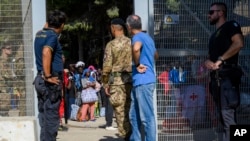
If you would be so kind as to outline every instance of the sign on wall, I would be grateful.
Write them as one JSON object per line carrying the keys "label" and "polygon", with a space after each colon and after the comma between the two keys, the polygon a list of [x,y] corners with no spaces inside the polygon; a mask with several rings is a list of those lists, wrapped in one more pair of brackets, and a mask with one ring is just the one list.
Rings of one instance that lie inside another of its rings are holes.
{"label": "sign on wall", "polygon": [[179,22],[179,15],[173,14],[167,14],[169,15],[165,15],[164,18],[164,24],[178,24]]}

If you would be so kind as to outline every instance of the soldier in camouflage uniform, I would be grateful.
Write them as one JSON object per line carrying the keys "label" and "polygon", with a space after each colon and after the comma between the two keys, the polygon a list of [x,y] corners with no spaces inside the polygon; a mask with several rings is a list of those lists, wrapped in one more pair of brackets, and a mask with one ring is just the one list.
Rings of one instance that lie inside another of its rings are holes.
{"label": "soldier in camouflage uniform", "polygon": [[105,91],[109,96],[109,99],[114,110],[118,127],[119,135],[126,140],[130,140],[129,139],[131,132],[131,126],[129,120],[129,112],[131,100],[130,95],[131,90],[132,86],[132,75],[131,77],[132,67],[131,40],[124,35],[125,28],[125,24],[122,19],[116,18],[111,21],[111,30],[112,34],[115,38],[106,45],[104,57],[103,68],[102,80]]}
{"label": "soldier in camouflage uniform", "polygon": [[14,109],[18,108],[18,98],[20,95],[16,87],[13,87],[17,85],[15,85],[16,79],[16,75],[13,68],[13,61],[11,58],[12,52],[12,48],[11,43],[7,41],[8,42],[4,42],[1,46],[0,66],[1,70],[0,71],[0,111],[7,111],[11,109],[11,108]]}

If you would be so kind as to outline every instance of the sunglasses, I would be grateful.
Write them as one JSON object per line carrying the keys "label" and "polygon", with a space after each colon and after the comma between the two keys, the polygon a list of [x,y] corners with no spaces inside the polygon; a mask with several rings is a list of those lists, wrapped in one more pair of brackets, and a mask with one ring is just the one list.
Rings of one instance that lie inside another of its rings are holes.
{"label": "sunglasses", "polygon": [[11,48],[5,48],[3,49],[11,50]]}
{"label": "sunglasses", "polygon": [[220,10],[209,10],[208,14],[211,15],[216,11],[222,11]]}

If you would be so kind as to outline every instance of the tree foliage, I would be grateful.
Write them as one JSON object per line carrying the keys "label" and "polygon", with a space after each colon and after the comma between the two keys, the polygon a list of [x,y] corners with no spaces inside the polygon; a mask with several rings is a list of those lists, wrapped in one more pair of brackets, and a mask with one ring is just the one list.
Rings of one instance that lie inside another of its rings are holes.
{"label": "tree foliage", "polygon": [[166,0],[166,2],[167,8],[171,10],[171,12],[175,12],[174,13],[178,12],[180,4],[179,0]]}
{"label": "tree foliage", "polygon": [[83,0],[85,1],[77,0],[47,0],[47,11],[58,9],[63,11],[67,14],[68,18],[68,25],[65,26],[65,30],[68,31],[76,31],[80,30],[87,31],[91,30],[95,27],[96,23],[99,23],[99,27],[101,22],[104,25],[108,23],[111,19],[117,17],[122,17],[124,20],[128,14],[132,13],[132,0]]}
{"label": "tree foliage", "polygon": [[[90,60],[102,60],[103,49],[106,43],[110,39],[109,28],[110,20],[116,17],[119,17],[125,20],[128,15],[132,13],[133,9],[133,0],[73,0],[47,0],[47,11],[58,9],[63,11],[67,14],[68,20],[63,32],[65,37],[66,36],[69,38],[71,45],[67,46],[70,47],[77,45],[78,49],[78,58],[83,61]],[[97,65],[99,61],[93,63]]]}

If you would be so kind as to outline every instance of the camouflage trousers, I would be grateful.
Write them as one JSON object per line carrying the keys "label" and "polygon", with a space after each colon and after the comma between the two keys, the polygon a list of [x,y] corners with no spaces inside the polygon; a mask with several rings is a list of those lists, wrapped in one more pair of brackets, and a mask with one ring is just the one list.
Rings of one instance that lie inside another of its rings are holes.
{"label": "camouflage trousers", "polygon": [[11,95],[8,93],[0,93],[0,111],[6,111],[10,110],[10,106],[11,102],[10,104]]}
{"label": "camouflage trousers", "polygon": [[120,136],[124,138],[128,138],[130,136],[131,132],[131,127],[129,119],[129,113],[131,101],[130,92],[131,94],[132,84],[125,84],[123,85],[114,85],[110,86],[110,95],[109,99],[111,104],[113,107],[117,123],[119,134]]}

